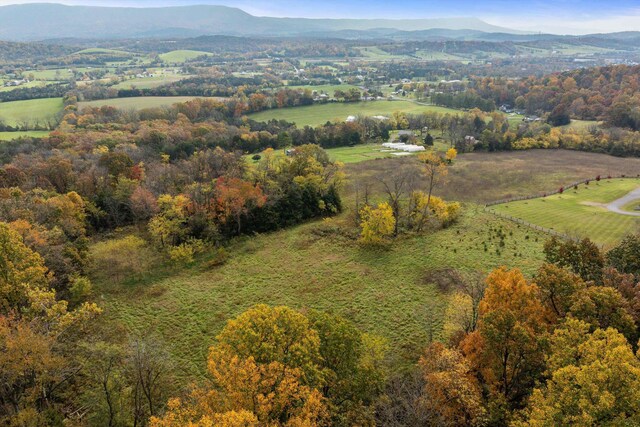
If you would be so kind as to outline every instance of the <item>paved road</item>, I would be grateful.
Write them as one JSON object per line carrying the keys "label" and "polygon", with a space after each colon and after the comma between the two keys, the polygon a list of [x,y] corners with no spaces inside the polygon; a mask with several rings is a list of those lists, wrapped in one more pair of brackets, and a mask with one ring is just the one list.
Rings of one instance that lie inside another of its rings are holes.
{"label": "paved road", "polygon": [[633,212],[622,210],[622,207],[631,202],[638,200],[640,204],[640,188],[632,191],[623,197],[612,202],[604,206],[608,209],[613,212],[625,215],[636,216],[640,216],[640,212]]}

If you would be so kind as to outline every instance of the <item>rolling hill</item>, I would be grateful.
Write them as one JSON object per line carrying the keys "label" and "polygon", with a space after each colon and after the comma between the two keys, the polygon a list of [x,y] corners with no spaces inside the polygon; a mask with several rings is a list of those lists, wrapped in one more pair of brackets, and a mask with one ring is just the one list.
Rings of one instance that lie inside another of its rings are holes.
{"label": "rolling hill", "polygon": [[366,31],[377,29],[387,29],[407,31],[419,31],[431,29],[469,30],[493,33],[521,33],[517,31],[491,25],[477,18],[467,17],[439,19],[316,19],[260,17],[251,15],[237,8],[213,5],[147,8],[72,6],[56,4],[35,3],[4,6],[0,7],[0,40],[39,40],[71,37],[88,38],[159,37],[168,35],[189,37],[212,34],[288,36],[310,33],[328,33],[347,30]]}

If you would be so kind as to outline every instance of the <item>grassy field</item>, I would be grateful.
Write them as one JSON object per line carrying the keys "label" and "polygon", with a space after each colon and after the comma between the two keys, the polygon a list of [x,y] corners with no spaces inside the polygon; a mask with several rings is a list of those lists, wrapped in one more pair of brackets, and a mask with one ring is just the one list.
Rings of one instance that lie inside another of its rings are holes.
{"label": "grassy field", "polygon": [[[521,196],[541,195],[582,179],[618,174],[637,175],[640,171],[640,158],[622,158],[599,154],[564,150],[529,150],[509,152],[461,154],[450,168],[445,184],[437,189],[438,194],[448,200],[456,200],[482,204],[494,201]],[[379,191],[379,178],[406,168],[417,168],[418,164],[413,157],[368,161],[347,164],[345,169],[351,180],[370,185]],[[345,192],[349,193],[351,187],[347,185]]]}
{"label": "grassy field", "polygon": [[[430,337],[442,338],[443,317],[451,296],[437,287],[432,280],[434,269],[454,268],[464,274],[490,270],[501,265],[518,266],[531,275],[542,262],[542,245],[548,236],[486,212],[474,203],[464,204],[462,221],[449,229],[421,235],[401,238],[387,252],[361,249],[344,229],[351,226],[348,212],[353,200],[353,182],[379,183],[380,178],[394,171],[417,166],[414,158],[397,158],[363,161],[346,164],[347,183],[342,194],[347,211],[335,219],[310,223],[277,232],[238,239],[227,248],[229,260],[222,266],[211,265],[206,256],[187,270],[173,270],[159,266],[137,281],[132,279],[119,283],[94,277],[95,288],[105,308],[105,319],[130,331],[157,333],[166,343],[182,382],[187,383],[203,374],[208,345],[227,320],[257,303],[285,304],[298,309],[315,308],[346,316],[364,330],[387,338],[393,349],[390,353],[392,367],[397,367],[413,359]],[[640,159],[625,159],[602,155],[558,150],[532,150],[512,153],[478,153],[462,155],[450,169],[448,182],[437,190],[437,194],[452,200],[479,202],[497,199],[509,194],[524,195],[555,188],[563,183],[615,170],[625,173],[640,169]],[[346,160],[350,157],[365,156],[371,145],[331,151],[331,155]],[[500,249],[496,231],[501,228],[506,237],[506,246]],[[378,195],[381,187],[372,185],[371,191]]]}
{"label": "grassy field", "polygon": [[187,75],[165,74],[167,75],[160,75],[152,77],[142,78],[136,78],[128,79],[111,87],[118,89],[130,89],[134,87],[138,89],[149,89],[154,88],[170,83],[175,82],[188,77]]}
{"label": "grassy field", "polygon": [[131,52],[121,50],[101,48],[89,48],[77,52],[74,54],[78,55],[89,54],[87,55],[104,54],[116,55],[129,56],[134,56]]}
{"label": "grassy field", "polygon": [[356,163],[364,161],[382,158],[390,158],[393,156],[389,153],[380,151],[383,147],[378,144],[364,144],[351,147],[341,147],[329,149],[326,150],[332,160],[347,163]]}
{"label": "grassy field", "polygon": [[14,126],[27,122],[31,125],[53,119],[63,108],[63,103],[62,98],[47,98],[43,99],[7,102],[0,103],[0,119],[9,125]]}
{"label": "grassy field", "polygon": [[600,126],[603,123],[599,121],[579,120],[573,119],[575,120],[571,120],[570,124],[560,127],[564,129],[584,130],[584,131],[588,130],[592,127]]}
{"label": "grassy field", "polygon": [[578,190],[567,189],[564,193],[536,199],[515,202],[493,206],[491,209],[503,214],[510,215],[540,226],[578,237],[588,237],[600,244],[610,246],[618,242],[628,233],[637,231],[640,224],[640,218],[611,212],[599,204],[607,204],[625,195],[640,186],[640,179],[615,179],[593,182],[589,185],[580,185]]}
{"label": "grassy field", "polygon": [[319,93],[325,93],[330,96],[333,97],[335,91],[338,90],[346,91],[353,88],[361,90],[358,86],[346,84],[342,85],[297,85],[287,86],[287,88],[292,89],[308,89],[311,91],[316,91]]}
{"label": "grassy field", "polygon": [[23,84],[19,86],[12,86],[8,87],[0,86],[0,92],[7,92],[19,89],[21,89],[39,87],[43,87],[47,85],[47,84],[51,84],[55,82],[51,81],[30,81],[30,82]]}
{"label": "grassy field", "polygon": [[33,71],[29,71],[22,74],[26,77],[32,75],[37,80],[55,81],[60,80],[67,80],[73,77],[73,73],[68,70],[70,69],[67,68],[63,69],[56,69]]}
{"label": "grassy field", "polygon": [[[470,206],[459,224],[447,230],[398,240],[389,251],[364,250],[338,230],[346,215],[334,220],[318,221],[278,232],[238,240],[228,248],[229,260],[222,266],[208,268],[206,260],[186,271],[157,273],[162,269],[154,269],[146,282],[131,282],[119,285],[112,282],[96,282],[96,289],[103,298],[106,309],[106,318],[122,324],[129,330],[140,332],[154,330],[165,340],[183,381],[192,380],[204,372],[208,346],[227,320],[257,303],[284,304],[299,309],[318,309],[346,316],[364,330],[387,338],[394,349],[390,354],[394,367],[413,359],[428,341],[429,336],[442,337],[443,316],[450,298],[426,278],[433,269],[452,268],[469,273],[490,270],[503,264],[518,265],[531,274],[540,263],[543,236]],[[507,236],[506,245],[500,256],[496,252],[500,241],[490,233],[489,228],[502,228]],[[485,253],[483,241],[490,245]]]}
{"label": "grassy field", "polygon": [[90,106],[93,107],[98,107],[106,105],[121,109],[138,109],[162,107],[189,101],[199,97],[183,96],[175,96],[171,97],[139,97],[119,98],[99,100],[79,103],[79,109]]}
{"label": "grassy field", "polygon": [[410,113],[419,113],[427,111],[434,111],[444,113],[459,114],[458,110],[435,106],[425,106],[407,101],[388,101],[373,101],[353,103],[330,103],[299,107],[268,110],[248,115],[250,118],[257,121],[267,121],[271,119],[284,120],[296,123],[299,127],[307,125],[312,126],[320,125],[329,121],[344,121],[349,115],[358,116],[390,115],[396,111]]}
{"label": "grassy field", "polygon": [[166,53],[158,55],[162,61],[168,63],[180,63],[197,58],[203,56],[211,56],[212,54],[208,52],[199,51],[191,50],[177,50]]}
{"label": "grassy field", "polygon": [[8,141],[22,137],[45,137],[50,133],[47,131],[21,131],[19,132],[0,132],[0,141]]}
{"label": "grassy field", "polygon": [[636,213],[640,213],[640,200],[635,200],[631,202],[626,204],[621,208],[624,210],[630,212]]}

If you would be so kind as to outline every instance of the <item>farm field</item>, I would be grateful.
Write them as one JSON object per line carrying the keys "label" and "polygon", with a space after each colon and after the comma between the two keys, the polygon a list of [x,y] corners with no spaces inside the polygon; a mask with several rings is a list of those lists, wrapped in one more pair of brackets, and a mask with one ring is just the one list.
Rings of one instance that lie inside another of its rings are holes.
{"label": "farm field", "polygon": [[353,163],[382,158],[390,158],[393,156],[389,153],[380,151],[384,148],[379,144],[364,144],[351,147],[341,147],[329,149],[326,150],[332,160],[347,163]]}
{"label": "farm field", "polygon": [[47,131],[21,131],[19,132],[0,132],[0,141],[8,141],[22,137],[45,137],[50,133]]}
{"label": "farm field", "polygon": [[336,90],[341,90],[346,91],[353,88],[360,90],[360,89],[357,85],[341,84],[343,85],[337,84],[339,85],[298,85],[286,86],[286,88],[293,89],[308,89],[311,91],[316,91],[319,93],[325,93],[332,97]]}
{"label": "farm field", "polygon": [[30,88],[39,87],[43,87],[49,84],[56,83],[52,81],[43,82],[45,81],[30,81],[32,82],[25,83],[19,86],[10,86],[8,87],[0,86],[0,92],[7,92],[19,89]]}
{"label": "farm field", "polygon": [[372,101],[353,103],[331,103],[289,108],[273,109],[251,114],[247,117],[257,121],[267,121],[272,119],[283,120],[294,122],[300,127],[307,125],[312,126],[322,125],[328,121],[344,121],[349,115],[358,116],[390,115],[394,112],[417,113],[428,111],[445,113],[458,114],[459,110],[452,109],[444,107],[420,105],[409,101],[388,101]]}
{"label": "farm field", "polygon": [[[362,249],[340,231],[341,223],[348,220],[345,214],[336,219],[315,222],[273,233],[238,240],[227,249],[230,256],[226,264],[216,267],[208,266],[206,258],[190,269],[179,272],[152,270],[145,281],[116,284],[110,280],[95,280],[97,292],[104,296],[107,319],[120,323],[133,332],[155,328],[166,343],[182,380],[188,382],[204,374],[208,345],[227,320],[257,303],[276,305],[284,304],[297,309],[318,309],[342,315],[354,321],[362,330],[384,336],[394,348],[392,364],[397,367],[411,359],[431,336],[442,338],[443,319],[449,297],[426,278],[433,269],[454,268],[464,273],[487,271],[503,264],[520,265],[530,275],[541,262],[544,236],[470,206],[460,223],[446,230],[400,240],[389,251],[370,251]],[[491,237],[490,227],[497,229],[501,227],[508,236],[501,255],[497,255],[498,239]],[[487,252],[482,248],[485,241],[490,244]]]}
{"label": "farm field", "polygon": [[624,196],[630,192],[640,187],[640,179],[611,179],[598,182],[592,181],[590,185],[580,185],[578,189],[568,188],[563,193],[542,198],[513,202],[493,206],[489,208],[499,213],[519,218],[531,223],[563,233],[579,237],[588,237],[600,244],[607,246],[611,246],[617,243],[627,234],[638,230],[640,223],[640,218],[632,216],[611,212],[601,205],[610,203]]}
{"label": "farm field", "polygon": [[55,117],[63,108],[63,103],[62,98],[46,98],[44,99],[6,102],[0,103],[0,118],[5,124],[13,126],[20,125],[26,121],[32,126],[38,122],[42,124],[48,120],[52,121]]}
{"label": "farm field", "polygon": [[[460,154],[450,169],[445,184],[436,190],[438,194],[446,199],[483,204],[499,200],[521,196],[542,195],[570,183],[600,175],[604,176],[618,174],[637,175],[640,171],[640,158],[622,158],[600,154],[563,150],[528,150],[521,151],[490,153],[474,153]],[[357,181],[363,184],[370,184],[375,191],[379,183],[379,177],[407,168],[418,167],[417,162],[411,157],[382,160],[366,161],[346,164],[345,170],[351,181]],[[348,186],[344,189],[348,193],[352,187]]]}
{"label": "farm field", "polygon": [[100,107],[106,105],[121,109],[138,109],[162,107],[189,101],[199,97],[187,96],[175,96],[171,97],[138,97],[120,98],[108,99],[84,102],[79,102],[79,108],[89,107]]}
{"label": "farm field", "polygon": [[65,68],[63,69],[35,70],[29,71],[24,73],[25,76],[33,75],[36,80],[44,80],[48,81],[65,80],[71,79],[73,77],[73,73],[69,71],[69,68]]}
{"label": "farm field", "polygon": [[181,80],[188,77],[187,75],[180,75],[169,74],[157,76],[142,78],[136,78],[128,79],[111,87],[118,89],[130,89],[134,87],[138,89],[149,89],[158,87],[163,85]]}
{"label": "farm field", "polygon": [[212,54],[208,52],[199,51],[191,50],[177,50],[158,55],[162,61],[166,63],[180,63],[200,57],[204,55],[211,56]]}

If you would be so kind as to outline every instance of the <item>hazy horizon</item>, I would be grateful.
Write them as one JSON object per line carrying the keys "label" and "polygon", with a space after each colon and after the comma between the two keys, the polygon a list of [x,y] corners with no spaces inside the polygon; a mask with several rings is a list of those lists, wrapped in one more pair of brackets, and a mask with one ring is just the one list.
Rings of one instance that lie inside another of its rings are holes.
{"label": "hazy horizon", "polygon": [[320,4],[308,1],[280,0],[195,0],[191,1],[165,0],[137,0],[133,1],[113,0],[66,0],[60,1],[8,0],[0,0],[0,6],[30,3],[53,3],[71,5],[115,7],[157,7],[199,5],[204,4],[236,7],[257,16],[347,19],[405,19],[467,17],[476,17],[491,24],[517,30],[547,32],[558,34],[579,34],[627,31],[640,31],[640,6],[637,1],[620,0],[612,4],[603,4],[594,0],[586,1],[564,0],[556,1],[542,0],[516,5],[512,2],[501,0],[484,1],[458,0],[446,2],[407,0],[400,0],[391,5],[387,2],[378,0],[350,0],[346,1],[328,0]]}

